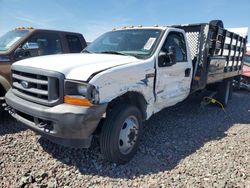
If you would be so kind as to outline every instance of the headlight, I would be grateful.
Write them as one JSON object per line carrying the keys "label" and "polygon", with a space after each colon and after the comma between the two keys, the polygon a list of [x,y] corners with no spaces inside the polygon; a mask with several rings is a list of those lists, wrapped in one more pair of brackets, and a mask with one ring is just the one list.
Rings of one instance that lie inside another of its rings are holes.
{"label": "headlight", "polygon": [[84,96],[86,96],[86,95],[88,92],[88,87],[85,85],[78,84],[77,87],[77,89],[78,93]]}
{"label": "headlight", "polygon": [[99,100],[99,96],[97,91],[95,87],[89,84],[81,82],[68,80],[65,80],[64,89],[64,95],[72,98],[73,97],[76,99],[82,100],[86,100],[86,99],[92,104],[97,104]]}
{"label": "headlight", "polygon": [[88,98],[92,97],[90,96],[91,86],[89,84],[81,82],[73,81],[66,80],[65,83],[65,95],[78,95],[83,96],[87,98]]}

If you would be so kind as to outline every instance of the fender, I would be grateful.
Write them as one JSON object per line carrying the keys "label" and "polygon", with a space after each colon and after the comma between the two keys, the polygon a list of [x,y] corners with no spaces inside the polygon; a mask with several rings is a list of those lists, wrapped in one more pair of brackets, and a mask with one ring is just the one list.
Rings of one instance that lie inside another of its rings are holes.
{"label": "fender", "polygon": [[2,76],[0,74],[0,85],[2,85],[6,92],[11,88],[11,86],[8,80]]}
{"label": "fender", "polygon": [[148,119],[154,112],[153,106],[154,104],[155,98],[153,90],[154,90],[155,71],[154,64],[154,56],[152,58],[142,61],[135,63],[127,64],[119,66],[114,67],[103,71],[95,75],[89,82],[91,85],[95,86],[99,94],[99,100],[100,104],[108,103],[115,99],[124,95],[127,93],[136,93],[141,94],[144,98],[147,104],[146,112],[147,116],[145,119]]}

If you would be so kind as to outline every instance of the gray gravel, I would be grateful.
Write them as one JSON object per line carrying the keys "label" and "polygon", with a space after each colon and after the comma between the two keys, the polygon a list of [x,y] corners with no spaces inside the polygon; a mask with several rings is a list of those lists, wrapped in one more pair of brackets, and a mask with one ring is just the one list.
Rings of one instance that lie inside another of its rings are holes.
{"label": "gray gravel", "polygon": [[137,154],[132,161],[125,165],[118,166],[104,161],[99,151],[97,140],[94,141],[93,146],[89,149],[70,149],[56,145],[28,130],[20,123],[16,122],[10,118],[0,125],[0,187],[62,187],[66,188],[75,187],[185,187],[250,187],[250,97],[249,93],[242,91],[238,91],[233,94],[233,98],[225,112],[216,106],[211,105],[201,108],[198,99],[193,97],[182,103],[174,107],[169,108],[155,115],[150,120],[146,122],[139,150]]}

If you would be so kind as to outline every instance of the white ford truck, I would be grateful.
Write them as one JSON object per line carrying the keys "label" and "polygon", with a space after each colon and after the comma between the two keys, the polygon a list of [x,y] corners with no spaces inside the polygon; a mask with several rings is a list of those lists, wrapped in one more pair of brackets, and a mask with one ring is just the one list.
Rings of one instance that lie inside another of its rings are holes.
{"label": "white ford truck", "polygon": [[6,95],[7,108],[12,116],[25,124],[31,129],[56,143],[67,146],[86,148],[90,146],[93,134],[99,134],[100,148],[105,159],[121,164],[130,160],[134,155],[138,147],[138,143],[142,130],[142,123],[156,113],[185,99],[192,93],[207,88],[211,89],[217,93],[215,97],[225,106],[228,102],[231,92],[232,78],[240,74],[242,67],[242,59],[245,51],[246,39],[223,28],[223,23],[219,21],[212,21],[208,23],[200,24],[180,25],[161,27],[157,26],[153,27],[134,27],[124,28],[105,33],[93,42],[81,54],[55,55],[26,59],[12,65],[12,87]]}

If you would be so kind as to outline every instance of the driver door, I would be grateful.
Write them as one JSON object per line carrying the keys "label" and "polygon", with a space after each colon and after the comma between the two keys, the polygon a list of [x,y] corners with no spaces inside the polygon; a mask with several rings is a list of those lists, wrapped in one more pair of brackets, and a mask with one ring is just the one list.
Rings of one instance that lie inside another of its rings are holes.
{"label": "driver door", "polygon": [[[168,52],[170,48],[175,50],[176,63],[166,64],[166,66],[160,66],[162,67],[157,66],[157,70],[156,93],[156,100],[155,107],[156,111],[160,111],[162,109],[175,104],[185,99],[189,95],[192,77],[192,64],[187,52],[186,40],[182,32],[170,31],[167,36],[165,41],[162,47],[161,52],[169,53]],[[159,65],[159,62],[156,63]]]}

